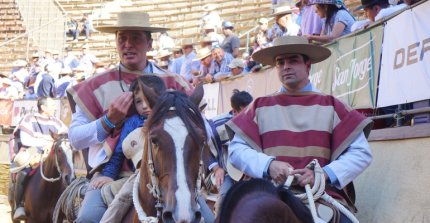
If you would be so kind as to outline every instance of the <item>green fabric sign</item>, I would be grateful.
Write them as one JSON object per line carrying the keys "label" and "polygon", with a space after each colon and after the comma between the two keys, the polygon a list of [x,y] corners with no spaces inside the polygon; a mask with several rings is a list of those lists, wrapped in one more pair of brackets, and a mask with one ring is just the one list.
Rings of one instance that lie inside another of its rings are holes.
{"label": "green fabric sign", "polygon": [[354,108],[375,108],[376,104],[376,98],[377,82],[379,75],[380,60],[383,32],[383,26],[378,26],[366,31],[355,35],[346,37],[326,46],[331,50],[332,54],[327,60],[313,65],[310,74],[310,79],[313,84],[324,93],[332,95]]}

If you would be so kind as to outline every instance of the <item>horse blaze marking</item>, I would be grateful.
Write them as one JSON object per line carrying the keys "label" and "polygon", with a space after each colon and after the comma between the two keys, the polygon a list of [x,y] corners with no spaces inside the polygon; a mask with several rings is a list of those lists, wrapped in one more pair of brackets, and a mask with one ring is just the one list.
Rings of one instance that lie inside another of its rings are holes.
{"label": "horse blaze marking", "polygon": [[182,220],[187,220],[191,219],[191,193],[189,189],[186,181],[185,166],[183,154],[183,150],[188,132],[183,121],[178,117],[173,117],[175,118],[166,119],[164,125],[164,129],[171,137],[174,143],[176,150],[176,156],[177,180],[178,188],[175,194],[177,205],[176,205],[178,217],[177,221]]}

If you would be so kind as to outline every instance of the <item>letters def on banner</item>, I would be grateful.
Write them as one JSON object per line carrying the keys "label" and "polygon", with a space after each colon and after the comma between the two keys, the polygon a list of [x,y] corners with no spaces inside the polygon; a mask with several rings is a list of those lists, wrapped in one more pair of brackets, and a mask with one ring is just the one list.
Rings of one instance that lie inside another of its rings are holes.
{"label": "letters def on banner", "polygon": [[[427,51],[430,51],[430,38],[427,38],[422,41],[422,45],[419,41],[410,45],[406,48],[401,48],[395,51],[394,64],[394,69],[399,69],[403,67],[404,66],[406,66],[411,65],[423,60],[424,56]],[[405,64],[406,61],[406,65]]]}

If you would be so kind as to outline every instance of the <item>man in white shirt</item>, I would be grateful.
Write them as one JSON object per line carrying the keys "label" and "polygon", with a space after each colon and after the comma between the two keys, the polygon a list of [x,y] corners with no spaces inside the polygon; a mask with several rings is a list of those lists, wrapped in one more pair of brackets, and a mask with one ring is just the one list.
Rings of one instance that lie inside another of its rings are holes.
{"label": "man in white shirt", "polygon": [[[129,109],[132,103],[132,94],[129,90],[130,83],[139,76],[150,73],[160,76],[166,84],[167,88],[179,90],[187,92],[191,90],[187,82],[178,75],[168,73],[147,60],[147,53],[152,47],[151,33],[167,31],[163,28],[150,26],[149,14],[140,12],[120,12],[118,16],[117,25],[103,26],[95,28],[102,32],[115,34],[117,51],[121,62],[117,67],[96,76],[91,77],[67,90],[70,104],[73,112],[69,135],[70,141],[75,148],[80,150],[88,148],[88,163],[95,173],[92,179],[90,188],[86,193],[83,205],[79,212],[77,222],[99,222],[107,207],[101,196],[100,187],[114,180],[108,177],[102,176],[96,172],[98,167],[108,161],[114,150],[119,137],[119,133],[123,122],[131,111]],[[132,170],[122,169],[123,174],[130,174]]]}
{"label": "man in white shirt", "polygon": [[[308,78],[312,63],[321,62],[330,56],[330,50],[322,46],[312,45],[305,38],[296,36],[289,36],[276,38],[272,46],[261,50],[253,54],[253,59],[264,64],[276,66],[279,79],[283,85],[281,91],[274,95],[255,99],[253,103],[226,125],[236,134],[229,145],[229,159],[232,164],[247,175],[256,178],[264,178],[271,179],[282,185],[289,175],[300,175],[297,179],[299,186],[303,187],[307,184],[314,185],[314,172],[306,167],[313,159],[317,159],[324,170],[324,176],[328,183],[326,189],[328,193],[337,199],[344,202],[350,210],[354,210],[354,205],[349,196],[341,191],[368,167],[372,159],[371,153],[365,135],[372,126],[370,120],[332,96],[320,94],[311,84]],[[346,217],[341,215],[341,222]]]}

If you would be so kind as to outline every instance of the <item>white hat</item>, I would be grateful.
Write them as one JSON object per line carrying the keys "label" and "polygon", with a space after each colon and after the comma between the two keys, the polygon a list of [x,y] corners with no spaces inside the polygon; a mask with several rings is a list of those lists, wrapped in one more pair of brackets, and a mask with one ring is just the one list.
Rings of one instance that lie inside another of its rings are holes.
{"label": "white hat", "polygon": [[205,47],[206,48],[201,48],[201,49],[197,51],[197,55],[196,56],[192,61],[199,61],[206,58],[207,57],[211,55],[211,50]]}
{"label": "white hat", "polygon": [[306,38],[299,36],[284,36],[276,38],[273,42],[273,46],[262,49],[254,53],[252,56],[253,59],[258,62],[267,65],[275,65],[275,58],[280,55],[285,54],[301,54],[305,55],[310,58],[311,63],[317,63],[322,61],[326,59],[331,56],[331,52],[327,47],[311,44]]}
{"label": "white hat", "polygon": [[30,153],[25,150],[23,151],[21,151],[17,154],[16,155],[13,161],[12,166],[10,170],[11,173],[16,173],[27,167],[31,161],[31,157]]}
{"label": "white hat", "polygon": [[95,27],[98,31],[108,33],[116,33],[117,31],[124,30],[134,30],[139,31],[156,32],[160,32],[168,30],[167,28],[157,27],[152,27],[150,23],[149,14],[144,12],[120,12],[119,14],[118,12],[118,17],[117,24],[115,25],[103,26]]}
{"label": "white hat", "polygon": [[143,154],[144,146],[145,139],[144,141],[143,131],[142,127],[138,128],[137,128],[128,134],[122,143],[123,152],[125,156],[127,159],[131,159],[135,167],[137,167],[137,165],[142,158]]}
{"label": "white hat", "polygon": [[159,59],[160,58],[166,57],[172,55],[172,54],[173,53],[168,50],[160,50],[159,52],[158,50],[157,56],[155,58]]}
{"label": "white hat", "polygon": [[189,38],[186,38],[181,40],[181,45],[182,47],[187,46],[193,46],[195,43],[193,39]]}
{"label": "white hat", "polygon": [[300,10],[297,8],[291,8],[291,7],[288,3],[284,3],[279,5],[274,9],[274,12],[272,16],[284,15],[288,14],[292,14],[294,12]]}

